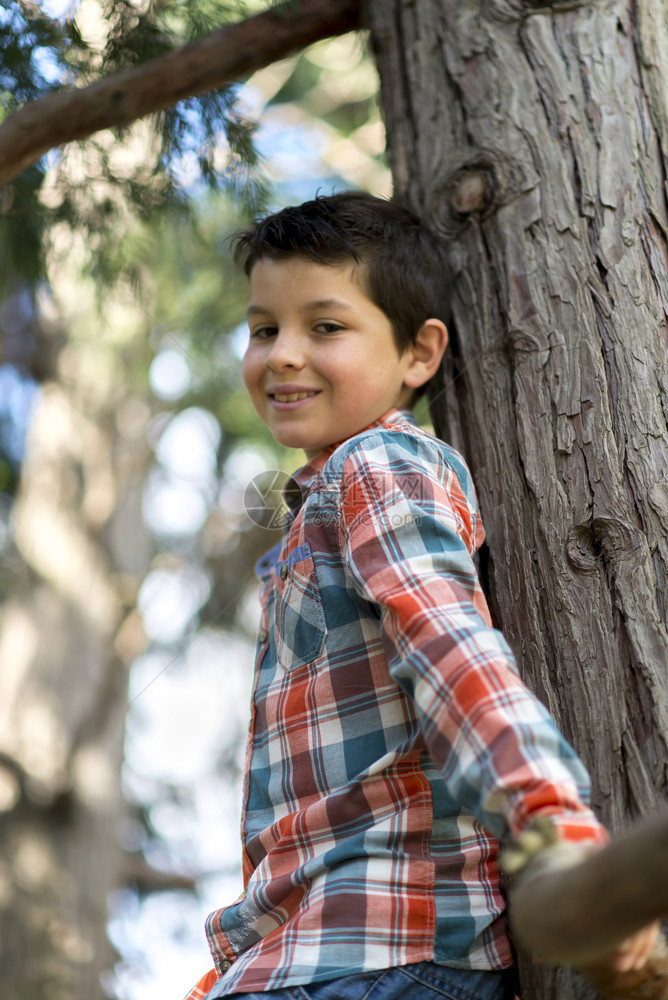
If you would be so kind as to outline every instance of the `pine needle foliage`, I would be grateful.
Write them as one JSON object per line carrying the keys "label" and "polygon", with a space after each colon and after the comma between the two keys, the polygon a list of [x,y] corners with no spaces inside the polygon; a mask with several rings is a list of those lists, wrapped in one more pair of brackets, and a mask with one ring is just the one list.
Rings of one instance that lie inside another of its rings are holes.
{"label": "pine needle foliage", "polygon": [[[101,133],[48,155],[0,190],[0,295],[20,285],[32,285],[46,276],[46,258],[55,250],[50,235],[58,223],[82,235],[89,250],[84,268],[103,288],[132,275],[132,261],[122,250],[123,233],[170,210],[189,215],[193,197],[206,191],[227,192],[249,212],[260,211],[266,202],[266,188],[253,138],[256,126],[239,107],[236,87],[230,86],[187,100],[136,125]],[[60,18],[49,17],[39,3],[26,0],[9,0],[0,12],[0,121],[30,101],[62,88],[87,85],[98,78],[132,68],[244,17],[247,8],[241,0],[156,0],[139,4],[124,0],[100,0],[95,16],[107,33],[102,45],[88,37],[75,4]],[[134,153],[118,168],[118,148],[133,143]],[[83,0],[89,12],[96,0]]]}

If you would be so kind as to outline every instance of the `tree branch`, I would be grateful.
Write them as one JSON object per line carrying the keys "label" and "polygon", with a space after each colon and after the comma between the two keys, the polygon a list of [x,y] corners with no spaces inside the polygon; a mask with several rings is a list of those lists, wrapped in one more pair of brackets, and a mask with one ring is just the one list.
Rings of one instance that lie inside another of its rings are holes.
{"label": "tree branch", "polygon": [[321,39],[342,34],[361,27],[360,0],[290,0],[282,5],[239,23],[220,29],[204,38],[125,72],[116,74],[83,88],[59,92],[29,103],[9,117],[0,127],[0,184],[6,183],[50,149],[76,139],[82,139],[101,129],[126,125],[150,113],[162,110],[186,98],[229,84],[279,59],[284,58]]}
{"label": "tree branch", "polygon": [[652,959],[637,981],[652,980],[651,992],[636,993],[627,988],[625,976],[607,968],[604,958],[622,941],[657,919],[668,915],[668,813],[664,810],[652,819],[632,829],[603,849],[586,857],[578,865],[550,868],[550,850],[546,850],[529,863],[525,879],[511,889],[509,907],[511,924],[517,945],[546,963],[576,965],[593,981],[606,981],[606,996],[668,998],[668,949],[661,939]]}

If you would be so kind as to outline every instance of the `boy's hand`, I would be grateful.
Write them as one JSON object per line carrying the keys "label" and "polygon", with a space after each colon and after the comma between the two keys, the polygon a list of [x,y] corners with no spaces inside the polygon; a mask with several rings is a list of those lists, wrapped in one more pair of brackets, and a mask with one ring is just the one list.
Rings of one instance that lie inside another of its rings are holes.
{"label": "boy's hand", "polygon": [[579,966],[579,970],[592,987],[607,1000],[668,1000],[668,943],[659,930],[659,925],[655,923],[635,934],[619,945],[614,952],[592,964]]}
{"label": "boy's hand", "polygon": [[607,964],[614,972],[622,972],[639,971],[645,966],[656,946],[660,932],[660,925],[657,921],[623,941],[609,957],[600,960],[599,964]]}

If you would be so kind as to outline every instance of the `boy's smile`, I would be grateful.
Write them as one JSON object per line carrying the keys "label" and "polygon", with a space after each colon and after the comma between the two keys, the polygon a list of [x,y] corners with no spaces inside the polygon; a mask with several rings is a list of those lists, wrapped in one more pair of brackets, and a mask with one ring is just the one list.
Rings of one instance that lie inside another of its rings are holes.
{"label": "boy's smile", "polygon": [[281,445],[304,449],[310,459],[327,446],[346,439],[372,423],[394,406],[408,406],[414,390],[403,381],[414,365],[412,348],[400,356],[389,318],[364,292],[353,266],[328,266],[298,257],[280,259],[261,258],[253,267],[250,278],[251,292],[248,316],[250,339],[243,363],[243,378],[259,415]]}

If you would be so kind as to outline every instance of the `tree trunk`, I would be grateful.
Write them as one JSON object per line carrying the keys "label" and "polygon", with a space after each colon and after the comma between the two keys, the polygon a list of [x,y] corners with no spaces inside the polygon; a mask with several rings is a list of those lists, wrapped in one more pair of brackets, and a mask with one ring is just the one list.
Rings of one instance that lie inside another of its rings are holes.
{"label": "tree trunk", "polygon": [[114,963],[106,933],[108,893],[119,883],[122,860],[117,831],[122,812],[119,783],[129,663],[138,652],[143,637],[134,606],[137,584],[145,570],[149,554],[141,518],[141,489],[149,456],[144,434],[147,409],[120,390],[110,400],[105,392],[104,363],[99,350],[91,370],[95,382],[85,385],[86,351],[69,346],[69,379],[45,384],[31,430],[14,517],[17,547],[24,563],[11,598],[3,605],[0,625],[0,979],[6,1000],[102,1000],[101,974]]}
{"label": "tree trunk", "polygon": [[[668,140],[668,31],[660,0],[612,0],[598,3],[497,0],[367,0],[367,15],[378,63],[396,192],[427,219],[449,247],[454,274],[452,344],[433,406],[437,431],[467,455],[477,484],[488,541],[488,580],[493,613],[515,651],[523,676],[549,708],[593,775],[593,805],[610,829],[617,831],[664,799],[668,790],[668,589],[668,374],[666,365],[668,296],[666,175]],[[582,997],[585,989],[565,970],[550,975],[524,963],[522,1000]]]}

